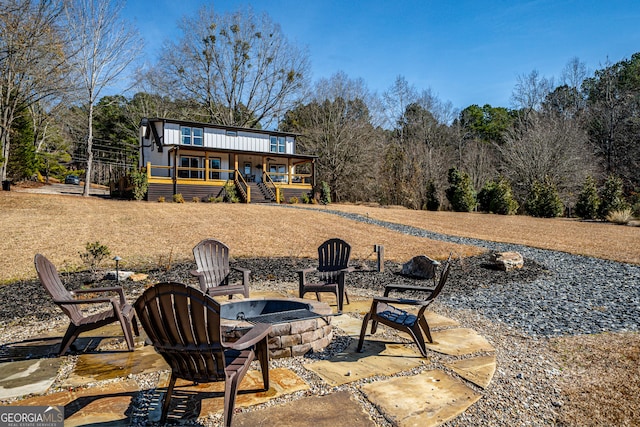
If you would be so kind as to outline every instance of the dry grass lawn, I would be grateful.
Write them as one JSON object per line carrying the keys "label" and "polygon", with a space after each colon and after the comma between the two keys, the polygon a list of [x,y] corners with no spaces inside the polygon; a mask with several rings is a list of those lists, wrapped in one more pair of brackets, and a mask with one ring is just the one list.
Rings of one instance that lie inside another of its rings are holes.
{"label": "dry grass lawn", "polygon": [[373,257],[373,246],[377,244],[385,246],[385,258],[403,262],[418,254],[426,254],[437,259],[445,259],[451,250],[463,257],[479,253],[476,247],[458,245],[403,235],[381,227],[359,223],[317,211],[309,211],[266,205],[191,203],[178,204],[118,201],[105,199],[9,192],[0,192],[0,225],[5,234],[0,241],[0,283],[16,279],[36,277],[32,259],[36,253],[42,253],[62,270],[74,270],[82,267],[79,253],[85,252],[86,243],[98,241],[109,248],[113,257],[118,254],[123,260],[121,266],[165,265],[169,261],[192,260],[192,248],[203,238],[213,237],[227,243],[233,257],[317,257],[317,247],[325,240],[332,237],[341,237],[352,245],[352,257],[357,260]]}
{"label": "dry grass lawn", "polygon": [[517,243],[539,248],[548,249],[636,264],[640,264],[640,227],[622,226],[604,222],[589,222],[565,218],[547,219],[524,216],[510,216],[474,213],[436,212],[410,210],[398,207],[389,208],[373,207],[361,205],[330,205],[330,209],[366,215],[372,218],[391,222],[405,224],[444,234],[482,239],[507,243]]}
{"label": "dry grass lawn", "polygon": [[[123,259],[123,267],[141,267],[147,265],[164,265],[171,261],[192,260],[191,248],[204,237],[214,237],[228,244],[234,257],[316,257],[316,248],[325,239],[337,236],[351,242],[355,259],[373,258],[373,244],[384,244],[386,259],[403,262],[420,253],[441,259],[453,251],[462,256],[476,255],[480,249],[403,235],[381,227],[355,222],[322,212],[323,206],[314,211],[259,205],[145,203],[11,192],[0,192],[0,226],[4,234],[0,242],[0,283],[25,278],[34,278],[33,255],[39,252],[51,259],[61,270],[82,268],[79,253],[84,252],[86,243],[98,241]],[[637,397],[640,393],[640,342],[638,333],[610,334],[552,339],[553,347],[563,365],[563,375],[559,385],[563,391],[565,403],[559,410],[559,425],[640,425],[640,404]],[[562,219],[535,219],[530,217],[414,211],[404,209],[330,204],[328,208],[358,213],[382,220],[405,224],[447,234],[521,244],[640,264],[640,227],[627,227]]]}
{"label": "dry grass lawn", "polygon": [[638,397],[640,389],[640,338],[638,333],[624,333],[620,334],[606,333],[602,334],[558,338],[552,339],[552,344],[562,360],[564,369],[560,381],[565,399],[565,403],[559,417],[559,424],[570,426],[607,426],[640,425],[640,411]]}

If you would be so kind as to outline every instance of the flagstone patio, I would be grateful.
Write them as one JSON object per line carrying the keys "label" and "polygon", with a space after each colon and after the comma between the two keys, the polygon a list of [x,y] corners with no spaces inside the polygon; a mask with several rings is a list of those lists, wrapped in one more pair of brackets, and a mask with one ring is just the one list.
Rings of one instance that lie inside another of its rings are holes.
{"label": "flagstone patio", "polygon": [[[346,305],[343,314],[333,317],[332,324],[342,336],[348,337],[349,345],[327,358],[299,357],[296,364],[273,367],[270,371],[271,386],[269,390],[253,392],[262,388],[261,374],[256,370],[250,371],[241,383],[233,423],[237,426],[272,426],[276,419],[279,426],[341,426],[349,419],[348,426],[376,426],[369,410],[376,408],[385,419],[398,426],[435,426],[454,418],[482,397],[482,389],[489,386],[496,368],[495,351],[488,341],[471,329],[461,327],[456,321],[430,312],[427,316],[435,343],[427,345],[434,357],[423,358],[407,336],[399,335],[381,325],[374,336],[367,334],[362,354],[355,351],[360,332],[362,314],[368,311],[371,300],[351,295],[351,304]],[[135,352],[126,352],[119,326],[114,324],[88,333],[76,342],[77,355],[55,356],[64,330],[54,329],[40,337],[7,345],[0,364],[0,404],[65,406],[65,426],[128,424],[132,422],[135,397],[143,392],[153,396],[141,417],[151,422],[157,422],[169,376],[166,362],[149,346],[144,344],[144,337],[137,337]],[[223,383],[195,384],[178,381],[172,401],[170,419],[181,418],[183,423],[195,422],[223,411]],[[319,394],[305,379],[305,375],[315,375],[323,385]],[[145,373],[154,381],[143,386],[134,378]],[[251,298],[268,296],[256,292]],[[295,366],[306,371],[304,376]],[[69,365],[69,371],[62,368]]]}

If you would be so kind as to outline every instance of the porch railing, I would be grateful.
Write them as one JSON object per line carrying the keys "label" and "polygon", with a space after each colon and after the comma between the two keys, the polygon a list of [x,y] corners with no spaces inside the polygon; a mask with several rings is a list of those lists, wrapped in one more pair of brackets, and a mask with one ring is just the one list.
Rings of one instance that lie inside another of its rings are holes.
{"label": "porch railing", "polygon": [[235,187],[239,192],[241,197],[245,203],[250,203],[250,190],[251,190],[243,176],[239,173],[235,173],[235,177],[234,181]]}
{"label": "porch railing", "polygon": [[265,188],[269,193],[270,197],[278,203],[279,203],[279,190],[278,188],[273,181],[269,173],[267,172],[263,172],[262,179],[262,180],[265,185],[264,189]]}

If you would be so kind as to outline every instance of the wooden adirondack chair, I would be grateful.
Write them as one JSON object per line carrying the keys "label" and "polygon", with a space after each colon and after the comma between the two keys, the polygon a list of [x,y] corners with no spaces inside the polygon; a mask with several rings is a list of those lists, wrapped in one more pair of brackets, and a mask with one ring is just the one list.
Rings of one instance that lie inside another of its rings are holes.
{"label": "wooden adirondack chair", "polygon": [[[60,345],[60,355],[65,354],[80,333],[96,329],[114,322],[120,322],[129,351],[134,351],[134,341],[132,331],[132,324],[134,333],[138,336],[138,330],[133,307],[126,302],[123,289],[119,287],[96,288],[84,290],[68,291],[63,284],[54,265],[41,254],[36,254],[34,262],[40,281],[54,301],[70,319],[70,323]],[[105,311],[90,315],[84,315],[80,309],[80,305],[95,304],[102,304],[110,302],[111,308]],[[106,293],[117,294],[117,296],[82,299],[74,298],[81,294],[93,294],[95,293]]]}
{"label": "wooden adirondack chair", "polygon": [[[234,294],[242,294],[245,298],[249,298],[249,280],[250,270],[244,268],[236,267],[230,268],[229,261],[229,248],[223,243],[213,239],[205,239],[198,243],[193,249],[194,258],[197,265],[197,270],[192,270],[191,274],[198,277],[200,286],[203,292],[211,296],[224,295],[229,295],[230,300]],[[242,273],[242,282],[239,284],[229,284],[229,276],[232,269]]]}
{"label": "wooden adirondack chair", "polygon": [[[314,292],[319,301],[321,292],[329,292],[335,294],[338,304],[338,312],[342,312],[344,299],[349,303],[348,295],[345,289],[345,279],[346,273],[353,271],[353,268],[348,266],[350,256],[351,246],[343,240],[337,238],[333,238],[326,241],[318,247],[318,267],[309,268],[297,271],[299,278],[299,297],[303,298],[306,293],[310,292]],[[316,271],[319,281],[312,282],[307,279]]]}
{"label": "wooden adirondack chair", "polygon": [[155,349],[171,367],[171,375],[162,410],[161,423],[165,422],[173,389],[178,378],[199,383],[204,383],[225,380],[224,407],[224,426],[230,426],[236,397],[239,385],[254,359],[259,359],[264,385],[264,390],[269,390],[269,368],[268,335],[272,326],[265,324],[256,324],[249,332],[233,343],[223,343],[220,320],[220,304],[201,290],[178,283],[169,282],[156,284],[145,291],[134,304],[139,320]]}
{"label": "wooden adirondack chair", "polygon": [[[378,322],[395,329],[406,333],[410,335],[423,356],[427,357],[425,338],[429,344],[433,342],[429,326],[425,317],[425,310],[435,299],[441,291],[448,277],[451,265],[451,257],[442,265],[439,280],[435,288],[428,288],[420,286],[388,285],[385,289],[384,297],[374,297],[370,310],[364,317],[358,344],[357,351],[361,353],[368,322],[372,320],[371,335],[376,332]],[[391,290],[400,291],[406,291],[423,292],[427,294],[426,298],[422,300],[412,299],[393,298],[388,296]],[[416,315],[396,307],[397,305],[414,306],[419,308]]]}

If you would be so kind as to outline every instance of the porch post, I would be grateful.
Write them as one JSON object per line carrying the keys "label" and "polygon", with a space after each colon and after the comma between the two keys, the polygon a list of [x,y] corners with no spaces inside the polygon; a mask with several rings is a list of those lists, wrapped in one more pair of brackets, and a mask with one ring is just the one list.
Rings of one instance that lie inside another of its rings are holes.
{"label": "porch post", "polygon": [[179,147],[176,146],[174,153],[174,162],[173,191],[173,195],[176,195],[178,192],[177,184],[178,176],[178,168],[177,164]]}
{"label": "porch post", "polygon": [[238,156],[235,152],[233,155],[234,161],[234,181],[235,179],[235,174],[238,173]]}
{"label": "porch post", "polygon": [[312,192],[314,188],[315,190],[316,184],[316,170],[315,163],[316,159],[314,158],[311,163],[312,175]]}
{"label": "porch post", "polygon": [[209,153],[207,152],[205,152],[205,176],[204,178],[205,182],[209,180]]}

